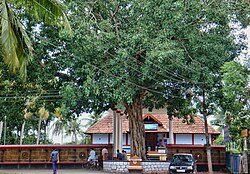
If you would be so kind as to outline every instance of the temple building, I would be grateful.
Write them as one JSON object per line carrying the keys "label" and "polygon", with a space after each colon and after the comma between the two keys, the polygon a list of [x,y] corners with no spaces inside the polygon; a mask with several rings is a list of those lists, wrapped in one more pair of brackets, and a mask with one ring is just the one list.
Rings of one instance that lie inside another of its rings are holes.
{"label": "temple building", "polygon": [[[158,110],[154,112],[148,112],[144,111],[143,117],[145,128],[146,142],[146,146],[148,151],[157,151],[161,148],[169,144],[179,145],[183,144],[188,145],[202,145],[206,144],[206,140],[204,130],[204,122],[202,118],[198,116],[194,117],[194,123],[187,123],[183,118],[179,118],[173,117],[172,120],[169,120],[168,115],[163,111]],[[113,149],[123,149],[129,152],[130,150],[130,138],[129,121],[127,115],[126,115],[119,111],[109,111],[107,114],[91,127],[86,130],[86,134],[89,134],[91,138],[91,144],[114,144],[117,146]],[[214,139],[221,133],[209,125],[208,128],[210,143],[213,144]]]}

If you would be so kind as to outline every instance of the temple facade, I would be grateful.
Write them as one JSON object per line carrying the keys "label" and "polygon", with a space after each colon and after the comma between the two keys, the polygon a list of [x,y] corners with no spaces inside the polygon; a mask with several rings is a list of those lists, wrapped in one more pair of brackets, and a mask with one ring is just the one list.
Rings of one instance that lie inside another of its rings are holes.
{"label": "temple facade", "polygon": [[[196,145],[202,145],[206,144],[206,140],[204,130],[204,122],[202,118],[198,116],[194,117],[194,123],[187,123],[183,118],[179,118],[173,117],[172,120],[169,120],[168,115],[164,111],[160,110],[153,113],[144,111],[143,117],[145,128],[146,141],[147,151],[157,151],[163,147],[170,144],[179,145],[177,144]],[[116,110],[110,110],[106,115],[95,124],[86,131],[86,134],[89,134],[91,138],[91,144],[113,144],[115,149],[122,149],[128,152],[130,151],[130,138],[129,121],[127,116],[120,111]],[[209,125],[208,130],[210,142],[212,145],[214,140],[220,133]]]}

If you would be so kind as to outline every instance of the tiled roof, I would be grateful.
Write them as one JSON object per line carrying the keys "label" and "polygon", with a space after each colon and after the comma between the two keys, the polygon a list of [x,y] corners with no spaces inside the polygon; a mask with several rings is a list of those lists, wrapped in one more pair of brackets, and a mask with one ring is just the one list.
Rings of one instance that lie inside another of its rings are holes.
{"label": "tiled roof", "polygon": [[162,125],[162,122],[158,119],[152,114],[144,114],[143,116],[143,120],[148,117],[150,117],[156,122],[161,125]]}
{"label": "tiled roof", "polygon": [[[204,128],[204,122],[202,118],[198,116],[197,116],[193,118],[195,120],[193,124],[191,124],[183,123],[183,119],[181,118],[173,117],[173,132],[176,133],[182,134],[189,133],[205,133]],[[163,120],[165,121],[164,123],[167,127],[169,130],[169,122],[167,114],[157,114],[153,116],[157,117],[159,120]],[[220,132],[214,129],[212,126],[208,125],[208,133],[211,134],[220,134]]]}
{"label": "tiled roof", "polygon": [[[113,124],[112,122],[113,118],[113,114],[112,112],[108,112],[108,114],[106,115],[97,122],[91,127],[86,130],[86,133],[90,134],[95,133],[100,133],[98,134],[107,133],[112,133],[113,129]],[[129,120],[128,120],[126,115],[124,113],[122,116],[122,132],[125,133],[129,130]]]}
{"label": "tiled roof", "polygon": [[[204,133],[204,122],[202,118],[198,116],[194,117],[195,122],[196,123],[192,124],[183,123],[183,119],[178,119],[180,118],[173,117],[173,132],[178,134],[195,133],[199,134]],[[86,133],[90,134],[97,133],[101,134],[104,133],[112,133],[113,128],[113,124],[112,123],[113,117],[112,112],[109,112],[108,114],[101,119],[86,131]],[[144,114],[144,119],[148,116],[149,116],[158,123],[161,123],[162,125],[159,124],[158,130],[150,131],[147,130],[146,132],[169,132],[169,122],[167,114]],[[122,115],[122,132],[125,133],[129,131],[129,119],[128,121],[126,114]],[[219,132],[209,125],[208,126],[208,130],[209,134],[219,134]]]}

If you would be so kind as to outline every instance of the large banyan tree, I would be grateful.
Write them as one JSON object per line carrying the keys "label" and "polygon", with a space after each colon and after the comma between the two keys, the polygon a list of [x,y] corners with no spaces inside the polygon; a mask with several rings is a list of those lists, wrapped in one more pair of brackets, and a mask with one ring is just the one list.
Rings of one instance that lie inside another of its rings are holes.
{"label": "large banyan tree", "polygon": [[145,134],[142,116],[142,109],[166,108],[169,115],[182,116],[195,114],[194,106],[199,109],[200,105],[195,105],[192,102],[194,98],[202,95],[202,88],[199,82],[205,82],[208,95],[216,91],[220,79],[219,68],[226,62],[234,59],[244,47],[242,40],[233,34],[235,24],[242,28],[247,26],[249,21],[249,4],[244,1],[232,1],[224,0],[218,1],[186,0],[172,0],[168,1],[160,0],[135,0],[127,1],[123,0],[103,1],[75,0],[70,5],[70,19],[74,34],[72,40],[66,39],[56,49],[57,57],[52,59],[61,65],[61,72],[67,72],[67,80],[64,84],[65,92],[69,91],[74,92],[78,99],[76,102],[68,101],[73,106],[80,105],[90,110],[101,111],[111,108],[119,107],[127,112],[129,118],[131,141],[131,155],[138,155],[145,160]]}

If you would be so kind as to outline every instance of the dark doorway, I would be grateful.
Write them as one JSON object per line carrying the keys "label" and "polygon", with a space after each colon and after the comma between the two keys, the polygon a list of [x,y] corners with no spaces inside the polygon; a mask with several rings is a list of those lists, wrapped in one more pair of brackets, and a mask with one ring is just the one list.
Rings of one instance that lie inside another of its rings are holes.
{"label": "dark doorway", "polygon": [[148,151],[150,150],[151,151],[155,151],[156,149],[155,148],[157,145],[157,134],[155,133],[146,133],[146,147]]}

